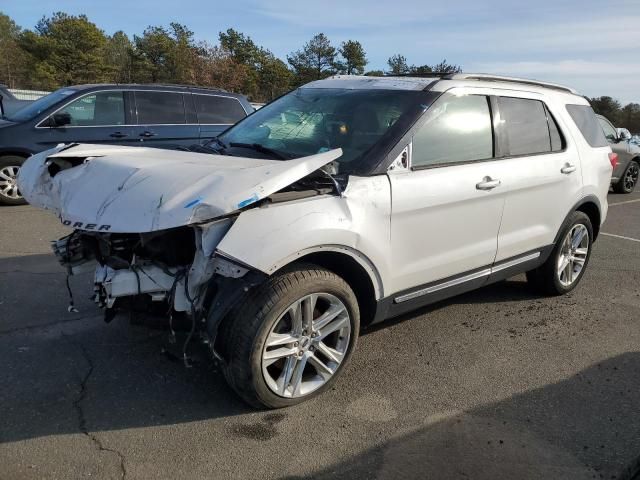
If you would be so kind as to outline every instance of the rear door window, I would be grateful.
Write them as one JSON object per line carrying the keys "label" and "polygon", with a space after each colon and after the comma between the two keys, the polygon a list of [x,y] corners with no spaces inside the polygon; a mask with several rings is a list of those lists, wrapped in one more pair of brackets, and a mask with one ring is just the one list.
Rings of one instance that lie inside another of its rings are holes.
{"label": "rear door window", "polygon": [[552,143],[550,135],[550,127],[548,123],[544,104],[540,101],[536,100],[511,97],[498,97],[501,121],[503,121],[508,141],[508,153],[512,156],[538,154],[552,151]]}
{"label": "rear door window", "polygon": [[234,124],[247,115],[241,104],[236,98],[223,96],[200,94],[193,94],[192,98],[194,102],[199,124]]}
{"label": "rear door window", "polygon": [[585,105],[575,105],[569,104],[565,107],[584,138],[590,146],[595,148],[608,146],[607,140],[591,106]]}
{"label": "rear door window", "polygon": [[493,158],[493,136],[490,111],[487,97],[480,95],[466,95],[460,96],[450,95],[439,100],[429,109],[426,123],[414,134],[412,150],[412,166],[419,168],[448,164],[489,159]]}
{"label": "rear door window", "polygon": [[136,91],[135,95],[138,120],[138,124],[143,125],[157,125],[186,124],[186,119],[184,101],[183,93],[173,92],[145,91]]}

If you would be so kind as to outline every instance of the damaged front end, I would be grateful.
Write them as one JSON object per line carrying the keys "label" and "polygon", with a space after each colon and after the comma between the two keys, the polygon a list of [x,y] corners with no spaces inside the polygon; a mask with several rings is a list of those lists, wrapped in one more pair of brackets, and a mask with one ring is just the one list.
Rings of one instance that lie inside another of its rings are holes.
{"label": "damaged front end", "polygon": [[[70,275],[94,270],[93,299],[100,308],[104,309],[106,323],[110,322],[118,312],[129,311],[139,308],[150,311],[156,306],[168,316],[170,325],[174,314],[186,314],[193,323],[187,343],[194,333],[197,319],[208,331],[208,339],[213,350],[218,324],[230,306],[230,302],[223,302],[218,294],[227,283],[233,284],[235,289],[242,292],[261,281],[266,276],[217,253],[215,248],[234,222],[234,216],[199,225],[138,234],[97,232],[78,230],[52,243],[54,254]],[[207,322],[206,317],[213,302],[217,302],[216,311]],[[182,355],[187,363],[186,341]]]}
{"label": "damaged front end", "polygon": [[18,182],[25,197],[31,204],[54,211],[63,224],[74,229],[73,233],[52,243],[54,253],[70,275],[94,270],[94,301],[105,310],[105,321],[110,322],[119,311],[140,307],[149,311],[155,306],[163,307],[170,321],[175,313],[190,318],[191,330],[183,349],[183,358],[187,359],[186,348],[198,324],[207,329],[205,337],[213,348],[219,323],[243,293],[266,278],[265,274],[217,252],[216,248],[241,213],[268,203],[289,201],[326,193],[334,189],[331,175],[318,173],[319,169],[341,156],[341,151],[337,150],[288,161],[257,159],[140,148],[71,145],[33,156],[21,167]]}

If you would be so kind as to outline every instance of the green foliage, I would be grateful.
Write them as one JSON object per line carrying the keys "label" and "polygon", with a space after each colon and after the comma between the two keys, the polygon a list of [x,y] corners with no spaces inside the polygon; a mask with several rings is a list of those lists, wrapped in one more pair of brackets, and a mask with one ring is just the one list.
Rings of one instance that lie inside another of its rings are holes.
{"label": "green foliage", "polygon": [[21,79],[25,76],[27,66],[30,62],[29,54],[19,47],[19,42],[22,31],[10,17],[0,13],[0,79],[10,87],[16,87]]}
{"label": "green foliage", "polygon": [[320,79],[325,78],[336,73],[336,50],[331,44],[329,40],[324,33],[319,33],[306,43],[303,48],[287,56],[287,59],[293,70],[296,77],[296,83],[301,84]]}
{"label": "green foliage", "polygon": [[410,68],[407,63],[407,59],[402,55],[396,54],[389,58],[387,62],[390,69],[390,73],[395,75],[402,74],[406,74],[410,72]]}
{"label": "green foliage", "polygon": [[614,126],[626,128],[635,134],[640,134],[640,105],[636,103],[630,103],[623,107],[618,101],[609,96],[603,96],[594,98],[587,98],[596,113],[602,115],[612,122]]}
{"label": "green foliage", "polygon": [[51,18],[43,17],[38,23],[34,31],[25,31],[20,37],[19,45],[30,55],[30,69],[34,74],[32,82],[33,86],[51,89],[58,86],[105,81],[108,77],[109,67],[105,60],[105,55],[107,40],[103,32],[84,15],[75,16],[60,12],[56,12]]}
{"label": "green foliage", "polygon": [[368,62],[363,46],[359,41],[349,40],[342,43],[338,51],[344,60],[335,62],[339,71],[348,75],[362,75]]}

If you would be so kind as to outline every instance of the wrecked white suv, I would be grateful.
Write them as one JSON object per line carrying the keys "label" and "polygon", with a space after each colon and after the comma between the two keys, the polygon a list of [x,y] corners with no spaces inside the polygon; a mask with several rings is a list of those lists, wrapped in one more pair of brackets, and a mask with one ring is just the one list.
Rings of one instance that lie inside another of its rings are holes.
{"label": "wrecked white suv", "polygon": [[458,74],[440,78],[376,78],[339,76],[307,84],[250,115],[209,144],[188,152],[133,147],[66,145],[31,157],[20,170],[19,188],[30,203],[54,211],[74,233],[53,243],[56,255],[71,274],[90,268],[95,270],[95,301],[106,310],[106,319],[138,302],[166,305],[169,319],[179,311],[189,316],[195,333],[204,338],[231,385],[245,401],[255,406],[282,407],[300,402],[326,390],[354,352],[360,328],[433,302],[521,273],[542,292],[562,295],[580,282],[607,209],[606,196],[615,159],[587,101],[567,87],[509,78]]}

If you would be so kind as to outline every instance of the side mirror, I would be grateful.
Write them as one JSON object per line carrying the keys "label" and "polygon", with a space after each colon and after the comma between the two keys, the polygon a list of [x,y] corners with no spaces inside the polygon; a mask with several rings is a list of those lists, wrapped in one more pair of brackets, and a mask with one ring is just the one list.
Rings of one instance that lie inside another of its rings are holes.
{"label": "side mirror", "polygon": [[49,120],[49,127],[60,127],[72,124],[71,123],[71,114],[64,112],[58,112],[51,116]]}
{"label": "side mirror", "polygon": [[618,128],[617,131],[619,140],[622,141],[630,140],[631,139],[631,135],[629,131],[625,128]]}

